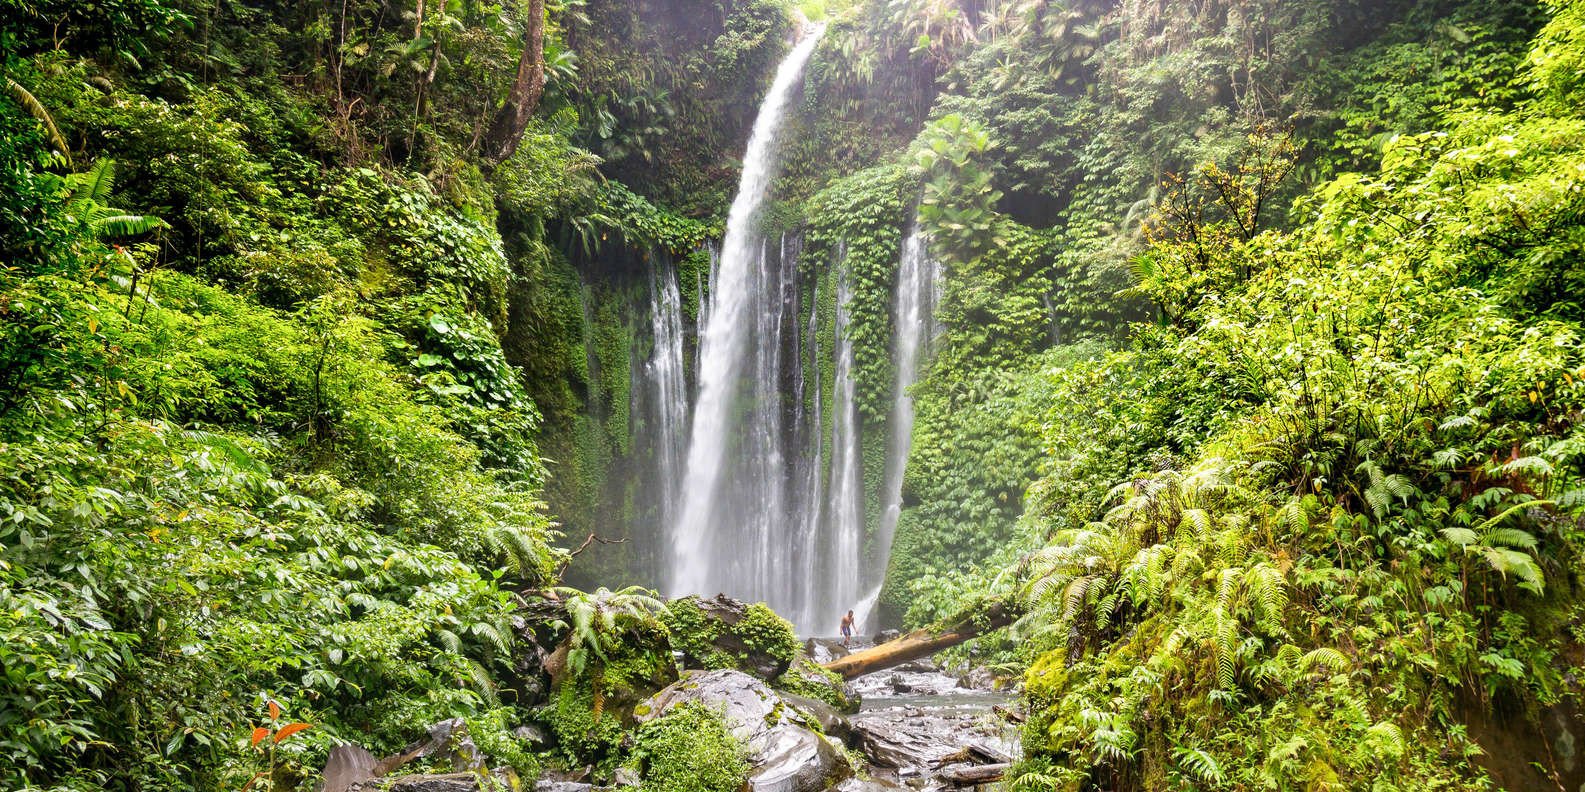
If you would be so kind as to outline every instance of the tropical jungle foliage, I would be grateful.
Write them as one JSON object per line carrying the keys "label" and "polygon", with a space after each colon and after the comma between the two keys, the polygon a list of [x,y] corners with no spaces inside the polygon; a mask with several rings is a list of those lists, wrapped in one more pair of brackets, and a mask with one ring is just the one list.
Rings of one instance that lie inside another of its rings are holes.
{"label": "tropical jungle foliage", "polygon": [[[689,705],[635,728],[633,706],[688,667],[742,667],[719,639],[786,661],[775,687],[846,708],[853,703],[764,604],[731,629],[629,583],[657,580],[660,539],[616,532],[651,523],[632,388],[651,344],[646,311],[658,272],[674,274],[690,341],[707,303],[712,256],[756,103],[803,13],[828,24],[783,139],[784,167],[766,223],[794,254],[817,343],[836,333],[836,283],[845,278],[866,492],[875,503],[893,406],[892,300],[901,241],[917,226],[944,270],[881,609],[888,622],[922,627],[995,594],[1024,615],[977,655],[1023,673],[1024,749],[1012,789],[1528,789],[1564,784],[1540,719],[1579,709],[1585,384],[1585,4],[1577,0],[1121,0],[885,1],[627,0],[0,0],[0,747],[0,786],[25,790],[307,789],[338,741],[391,754],[436,721],[462,717],[478,746],[526,775],[552,765],[635,772],[646,790],[736,790],[750,766],[716,710]],[[533,73],[543,81],[513,149],[496,139]],[[824,362],[804,405],[831,407],[831,361]]]}

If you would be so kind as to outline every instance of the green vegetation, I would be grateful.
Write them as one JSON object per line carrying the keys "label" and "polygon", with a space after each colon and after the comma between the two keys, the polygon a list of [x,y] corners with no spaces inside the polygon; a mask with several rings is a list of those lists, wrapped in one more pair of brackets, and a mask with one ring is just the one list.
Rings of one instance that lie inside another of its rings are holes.
{"label": "green vegetation", "polygon": [[[869,524],[875,527],[892,404],[895,271],[903,238],[917,222],[945,270],[929,364],[912,392],[917,418],[881,610],[886,621],[923,626],[993,601],[1026,615],[977,656],[1025,673],[1024,751],[1014,789],[1469,789],[1561,786],[1543,744],[1493,749],[1494,715],[1530,725],[1579,704],[1585,393],[1585,4],[1577,0],[1230,0],[1215,2],[809,0],[796,8],[829,24],[784,137],[785,166],[766,224],[800,241],[796,321],[829,344],[838,278],[846,277]],[[751,669],[788,692],[851,708],[841,682],[803,657],[791,625],[760,603],[732,625],[628,583],[656,580],[660,541],[614,531],[655,525],[633,378],[647,360],[653,276],[675,271],[690,343],[752,113],[795,24],[794,4],[771,0],[520,2],[409,0],[35,0],[0,14],[0,720],[0,786],[30,790],[310,788],[332,745],[349,740],[388,755],[440,720],[461,716],[479,747],[528,775],[546,766],[636,769],[650,790],[736,790],[750,770],[717,711],[688,705],[636,728],[633,708],[688,667]],[[831,415],[829,345],[799,406]],[[533,113],[507,142],[496,131],[528,97]],[[551,741],[536,747],[513,732],[537,722]]]}
{"label": "green vegetation", "polygon": [[700,702],[686,702],[641,726],[637,733],[637,745],[632,756],[640,769],[644,789],[659,792],[732,792],[746,783],[750,767],[743,757],[744,751],[728,731],[721,715]]}
{"label": "green vegetation", "polygon": [[790,664],[799,654],[801,647],[791,625],[762,602],[748,606],[737,621],[729,624],[726,619],[705,612],[695,597],[685,597],[671,601],[659,618],[670,630],[673,647],[683,653],[690,668],[753,670],[752,662],[759,658],[767,658],[780,665]]}

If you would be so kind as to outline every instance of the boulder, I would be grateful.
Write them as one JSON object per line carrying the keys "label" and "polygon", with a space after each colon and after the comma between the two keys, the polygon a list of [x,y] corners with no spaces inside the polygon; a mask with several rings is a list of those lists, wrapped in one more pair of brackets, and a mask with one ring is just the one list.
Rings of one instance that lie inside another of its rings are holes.
{"label": "boulder", "polygon": [[744,746],[751,769],[748,786],[751,792],[819,792],[852,775],[853,769],[840,745],[798,724],[798,720],[818,718],[813,715],[799,715],[792,704],[759,680],[740,671],[729,670],[693,671],[634,708],[635,718],[640,724],[656,718],[685,703],[697,701],[722,712],[728,731]]}
{"label": "boulder", "polygon": [[[402,765],[420,758],[446,758],[453,770],[464,771],[468,775],[482,773],[486,766],[485,757],[467,734],[465,722],[459,717],[430,724],[425,737],[410,744],[397,754],[379,759],[360,746],[349,743],[339,744],[330,751],[322,774],[324,778],[323,792],[354,792],[387,775]],[[428,788],[414,792],[431,792]]]}
{"label": "boulder", "polygon": [[[485,792],[487,787],[481,785],[481,774],[465,772],[436,775],[423,774],[384,778],[364,782],[350,787],[349,792]],[[487,789],[516,790],[521,786],[514,772],[504,769],[499,769],[491,773],[494,785]]]}
{"label": "boulder", "polygon": [[536,782],[533,792],[592,792],[593,788],[591,784],[582,782],[559,780],[543,779]]}
{"label": "boulder", "polygon": [[691,596],[672,601],[664,618],[670,630],[673,646],[682,652],[684,666],[691,669],[713,669],[732,668],[744,671],[764,680],[776,679],[785,673],[798,653],[798,644],[791,625],[763,604],[750,605],[722,594],[710,599]]}
{"label": "boulder", "polygon": [[907,720],[908,728],[890,718],[872,717],[853,718],[852,727],[860,749],[874,765],[885,768],[906,769],[933,768],[959,749],[955,744],[956,730],[953,725],[923,722],[937,720],[922,711]]}
{"label": "boulder", "polygon": [[543,729],[536,725],[526,724],[513,729],[513,733],[516,738],[536,749],[548,743],[548,737]]}
{"label": "boulder", "polygon": [[804,645],[804,654],[815,662],[823,665],[846,656],[851,653],[850,647],[844,645],[840,640],[821,638],[809,638]]}
{"label": "boulder", "polygon": [[1003,687],[1005,680],[997,675],[989,669],[982,667],[974,667],[958,679],[958,686],[965,689],[987,691],[999,690]]}
{"label": "boulder", "polygon": [[852,769],[840,743],[801,727],[786,725],[769,729],[764,753],[755,763],[755,769],[747,781],[750,792],[819,792],[852,775]]}
{"label": "boulder", "polygon": [[839,710],[828,703],[818,699],[782,692],[781,697],[795,709],[795,717],[800,717],[807,721],[804,725],[845,742],[852,731],[849,721]]}
{"label": "boulder", "polygon": [[862,699],[854,686],[837,675],[826,670],[806,657],[799,657],[788,672],[776,681],[776,688],[783,692],[820,700],[842,712],[853,713],[859,710]]}

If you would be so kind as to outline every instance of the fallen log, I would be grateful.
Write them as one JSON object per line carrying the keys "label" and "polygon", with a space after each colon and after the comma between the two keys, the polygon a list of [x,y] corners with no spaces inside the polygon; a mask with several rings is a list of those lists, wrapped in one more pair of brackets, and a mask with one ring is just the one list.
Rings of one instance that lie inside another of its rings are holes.
{"label": "fallen log", "polygon": [[1019,615],[1005,601],[997,600],[986,606],[978,606],[952,620],[946,627],[936,629],[926,628],[914,631],[891,641],[853,653],[825,664],[824,668],[850,680],[877,671],[889,668],[931,655],[1011,624]]}
{"label": "fallen log", "polygon": [[938,774],[941,779],[958,786],[966,786],[987,783],[1002,780],[1010,766],[1009,762],[989,765],[952,765],[942,769]]}

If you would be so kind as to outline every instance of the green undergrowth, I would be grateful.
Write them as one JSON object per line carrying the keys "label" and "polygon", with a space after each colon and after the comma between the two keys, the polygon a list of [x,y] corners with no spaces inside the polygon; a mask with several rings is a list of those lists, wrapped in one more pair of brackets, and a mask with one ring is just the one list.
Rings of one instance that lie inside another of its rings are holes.
{"label": "green undergrowth", "polygon": [[659,792],[732,792],[745,784],[750,769],[743,746],[728,732],[723,716],[702,702],[687,702],[673,708],[665,714],[641,725],[637,731],[632,761],[639,769],[644,789]]}
{"label": "green undergrowth", "polygon": [[1570,295],[1579,268],[1585,128],[1544,69],[1579,44],[1564,31],[1576,4],[1559,3],[1559,21],[1536,44],[1535,96],[1515,111],[1471,111],[1449,116],[1449,128],[1389,143],[1377,172],[1340,177],[1298,202],[1294,230],[1240,235],[1238,218],[1255,178],[1207,167],[1166,195],[1135,281],[1164,321],[1136,328],[1131,349],[1049,372],[1058,394],[1044,422],[1048,471],[1031,492],[1026,527],[1039,547],[1019,565],[1018,585],[1034,612],[1021,626],[1031,713],[1020,785],[1030,788],[1276,787],[1410,789],[1488,788],[1487,767],[1512,789],[1551,782],[1546,746],[1527,746],[1535,765],[1521,770],[1481,749],[1474,708],[1538,712],[1576,696],[1568,654],[1577,643],[1581,458],[1573,414],[1582,407],[1580,313]]}

